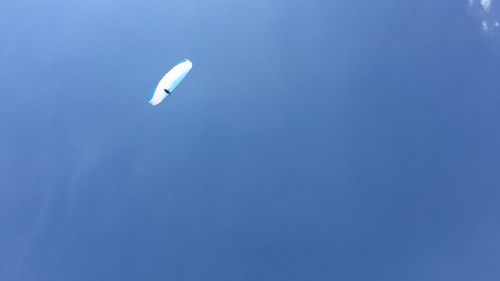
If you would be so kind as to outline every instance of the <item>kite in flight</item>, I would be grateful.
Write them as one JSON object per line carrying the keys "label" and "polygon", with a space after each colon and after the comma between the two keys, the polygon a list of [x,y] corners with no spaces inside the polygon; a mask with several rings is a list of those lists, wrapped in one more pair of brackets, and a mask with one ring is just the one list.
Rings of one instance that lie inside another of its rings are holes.
{"label": "kite in flight", "polygon": [[153,105],[157,105],[162,102],[165,98],[171,94],[172,92],[184,78],[192,68],[192,62],[187,59],[176,65],[169,71],[165,75],[159,82],[149,102],[149,103]]}

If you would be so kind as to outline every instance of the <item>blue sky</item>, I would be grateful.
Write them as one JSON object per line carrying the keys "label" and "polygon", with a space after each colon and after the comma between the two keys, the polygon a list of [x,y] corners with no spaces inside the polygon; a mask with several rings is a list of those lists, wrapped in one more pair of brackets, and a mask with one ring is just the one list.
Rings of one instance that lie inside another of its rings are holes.
{"label": "blue sky", "polygon": [[[284,1],[190,1],[27,1],[0,1],[0,280],[441,280],[498,280],[500,273],[500,182],[499,77],[500,40],[494,26],[499,4],[493,1],[487,13],[476,2],[458,1]],[[195,65],[174,95],[155,108],[146,102],[159,79],[169,68],[186,57]]]}

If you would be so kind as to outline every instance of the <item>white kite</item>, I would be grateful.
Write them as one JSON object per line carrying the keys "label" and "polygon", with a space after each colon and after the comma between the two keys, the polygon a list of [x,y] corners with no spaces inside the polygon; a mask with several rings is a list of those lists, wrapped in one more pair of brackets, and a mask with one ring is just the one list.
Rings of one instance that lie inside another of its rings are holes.
{"label": "white kite", "polygon": [[177,86],[184,78],[192,68],[192,62],[187,59],[173,67],[170,71],[168,71],[165,75],[159,82],[149,102],[149,103],[153,105],[157,105],[163,101],[166,97],[170,95]]}

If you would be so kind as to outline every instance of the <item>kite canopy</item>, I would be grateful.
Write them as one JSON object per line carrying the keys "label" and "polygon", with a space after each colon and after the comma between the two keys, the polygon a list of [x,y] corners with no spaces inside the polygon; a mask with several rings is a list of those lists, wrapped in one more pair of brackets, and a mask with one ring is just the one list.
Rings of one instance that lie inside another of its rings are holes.
{"label": "kite canopy", "polygon": [[168,71],[165,75],[159,82],[154,92],[152,97],[148,102],[153,105],[157,105],[162,102],[165,98],[171,94],[172,92],[184,78],[192,68],[192,62],[187,59],[173,67],[170,71]]}

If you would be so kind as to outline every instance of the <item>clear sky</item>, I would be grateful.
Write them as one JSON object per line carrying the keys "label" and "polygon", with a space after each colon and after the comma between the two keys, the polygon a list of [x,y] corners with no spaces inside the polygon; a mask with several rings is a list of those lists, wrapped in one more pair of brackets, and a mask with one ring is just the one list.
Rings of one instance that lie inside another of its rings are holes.
{"label": "clear sky", "polygon": [[[226,0],[126,1],[110,0],[64,1],[0,0],[0,281],[42,281],[263,280],[409,280],[500,280],[500,33],[494,27],[500,3],[491,2],[487,12],[475,1],[436,1],[268,0],[234,1]],[[159,79],[171,67],[187,57],[195,67],[171,97],[155,108],[147,102]]]}

